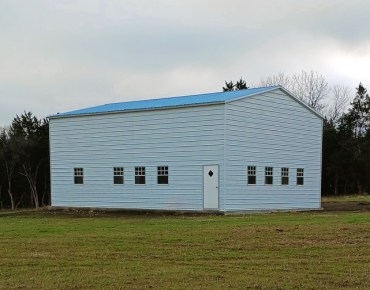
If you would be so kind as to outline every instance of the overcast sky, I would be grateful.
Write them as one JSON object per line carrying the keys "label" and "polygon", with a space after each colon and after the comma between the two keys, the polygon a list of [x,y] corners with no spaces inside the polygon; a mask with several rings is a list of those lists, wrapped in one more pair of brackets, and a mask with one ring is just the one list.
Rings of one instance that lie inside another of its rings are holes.
{"label": "overcast sky", "polygon": [[243,76],[248,85],[257,84],[261,78],[281,72],[289,74],[305,70],[315,70],[323,74],[330,84],[344,84],[354,92],[360,81],[370,90],[370,0],[313,0],[309,1],[285,0],[223,0],[162,0],[110,1],[85,0],[0,0],[0,126],[9,125],[14,116],[25,111],[30,111],[40,118],[59,112],[113,102],[220,91],[225,80],[236,80]]}

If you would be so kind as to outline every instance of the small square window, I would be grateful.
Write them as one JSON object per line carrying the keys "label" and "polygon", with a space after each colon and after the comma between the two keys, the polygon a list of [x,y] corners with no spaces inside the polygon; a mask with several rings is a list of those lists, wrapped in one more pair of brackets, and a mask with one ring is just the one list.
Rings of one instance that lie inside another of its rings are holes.
{"label": "small square window", "polygon": [[256,166],[248,166],[247,168],[248,180],[248,184],[256,184]]}
{"label": "small square window", "polygon": [[124,184],[124,168],[122,167],[114,167],[113,170],[113,183],[116,184]]}
{"label": "small square window", "polygon": [[304,185],[304,169],[302,168],[297,168],[297,185]]}
{"label": "small square window", "polygon": [[83,168],[74,168],[74,184],[83,184]]}
{"label": "small square window", "polygon": [[160,184],[168,184],[168,166],[158,166],[157,169],[157,183]]}
{"label": "small square window", "polygon": [[288,185],[289,183],[289,168],[281,168],[281,184],[284,185]]}
{"label": "small square window", "polygon": [[135,184],[145,184],[145,167],[135,167]]}
{"label": "small square window", "polygon": [[266,185],[270,185],[273,184],[273,167],[265,167],[265,183]]}

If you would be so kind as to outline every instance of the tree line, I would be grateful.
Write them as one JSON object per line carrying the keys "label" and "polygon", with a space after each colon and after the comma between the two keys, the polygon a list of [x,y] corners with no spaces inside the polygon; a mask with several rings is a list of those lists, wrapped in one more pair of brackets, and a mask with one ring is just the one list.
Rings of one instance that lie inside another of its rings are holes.
{"label": "tree line", "polygon": [[39,119],[30,112],[25,112],[21,115],[15,117],[9,127],[0,128],[0,209],[7,208],[15,209],[19,207],[38,207],[50,204],[50,188],[49,145],[49,124],[47,119]]}
{"label": "tree line", "polygon": [[[280,85],[287,89],[304,102],[325,116],[323,132],[322,181],[322,193],[326,195],[332,195],[366,193],[370,192],[370,98],[366,88],[360,83],[353,93],[353,98],[350,103],[350,89],[340,85],[330,86],[322,75],[313,71],[308,72],[302,71],[301,73],[289,75],[282,73],[262,79],[259,84],[253,84],[254,87]],[[8,208],[15,209],[19,207],[38,207],[50,204],[49,124],[47,119],[39,119],[30,112],[25,112],[19,116],[17,114],[10,126],[0,129],[0,209]],[[236,82],[225,82],[224,91],[240,90],[249,88],[242,78]]]}
{"label": "tree line", "polygon": [[370,98],[366,88],[360,83],[358,87],[354,98],[347,112],[340,115],[337,119],[331,118],[325,118],[324,122],[323,141],[323,162],[322,189],[323,193],[332,194],[369,193],[370,189]]}

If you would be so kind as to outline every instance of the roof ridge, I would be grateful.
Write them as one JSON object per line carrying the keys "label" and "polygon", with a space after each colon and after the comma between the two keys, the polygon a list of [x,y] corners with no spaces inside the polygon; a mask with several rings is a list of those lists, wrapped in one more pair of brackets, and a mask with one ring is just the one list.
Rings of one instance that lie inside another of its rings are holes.
{"label": "roof ridge", "polygon": [[170,97],[150,99],[136,100],[122,102],[110,103],[90,107],[66,112],[49,116],[50,117],[63,117],[81,115],[86,115],[107,113],[140,110],[167,108],[175,107],[207,104],[216,103],[224,103],[228,101],[269,91],[281,86],[270,86],[268,87],[259,87],[233,91],[219,92],[189,95]]}
{"label": "roof ridge", "polygon": [[250,90],[261,89],[270,89],[280,87],[280,86],[276,85],[278,86],[265,86],[249,88],[240,90],[228,91],[212,92],[208,93],[194,94],[189,95],[173,96],[166,97],[148,98],[136,100],[133,100],[118,102],[107,103],[103,105],[119,104],[126,103],[138,102],[147,101],[152,101],[163,100],[180,98],[191,97],[198,97],[211,95],[216,94],[233,93]]}

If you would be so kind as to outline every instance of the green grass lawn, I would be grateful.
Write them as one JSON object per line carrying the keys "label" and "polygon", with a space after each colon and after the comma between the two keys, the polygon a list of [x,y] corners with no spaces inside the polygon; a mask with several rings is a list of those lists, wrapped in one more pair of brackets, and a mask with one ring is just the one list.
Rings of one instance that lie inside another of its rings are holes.
{"label": "green grass lawn", "polygon": [[120,215],[101,214],[97,216],[85,214],[75,215],[59,213],[34,212],[0,215],[0,289],[207,289],[370,289],[370,211],[357,212],[312,212],[260,214],[240,216],[171,216],[149,215]]}

